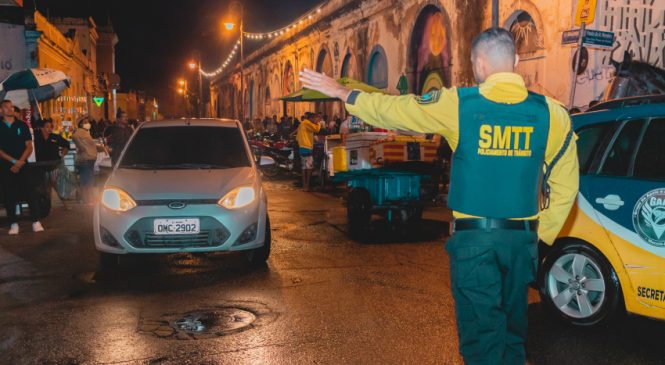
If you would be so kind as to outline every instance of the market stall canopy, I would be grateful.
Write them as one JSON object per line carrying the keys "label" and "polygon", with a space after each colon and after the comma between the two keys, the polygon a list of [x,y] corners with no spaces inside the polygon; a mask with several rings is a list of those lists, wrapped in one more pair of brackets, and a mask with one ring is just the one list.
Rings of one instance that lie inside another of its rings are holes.
{"label": "market stall canopy", "polygon": [[[336,101],[340,100],[337,98],[333,98],[320,92],[305,88],[303,88],[278,99],[280,100],[290,102],[315,102]],[[370,93],[380,93],[387,94],[386,90],[379,89],[356,80],[345,77],[336,81],[341,85],[348,88]]]}
{"label": "market stall canopy", "polygon": [[70,86],[71,80],[66,74],[60,71],[51,69],[28,69],[11,75],[0,84],[0,100],[10,99],[19,108],[26,109],[30,107],[30,103],[48,100],[56,98],[61,94],[63,90]]}

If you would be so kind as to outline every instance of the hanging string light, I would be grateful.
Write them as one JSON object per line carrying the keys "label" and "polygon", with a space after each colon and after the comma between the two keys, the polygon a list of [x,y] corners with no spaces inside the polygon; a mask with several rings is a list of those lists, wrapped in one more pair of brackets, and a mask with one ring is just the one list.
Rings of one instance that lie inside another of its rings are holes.
{"label": "hanging string light", "polygon": [[268,32],[260,33],[244,32],[243,34],[246,39],[259,40],[267,39],[271,39],[295,30],[299,27],[303,26],[306,21],[310,21],[314,18],[313,14],[318,14],[322,12],[321,8],[317,8],[317,9],[308,13],[297,19],[292,23],[288,25],[278,29]]}
{"label": "hanging string light", "polygon": [[[319,14],[323,11],[320,7],[308,13],[307,13],[292,23],[286,26],[269,32],[259,33],[243,32],[243,36],[247,39],[257,40],[270,39],[286,34],[291,31],[296,30],[298,26],[303,26],[306,22],[314,19],[314,14]],[[240,38],[234,46],[230,54],[221,66],[212,72],[207,72],[201,69],[199,71],[201,75],[207,78],[215,77],[219,75],[230,65],[231,61],[236,54],[240,45]]]}
{"label": "hanging string light", "polygon": [[236,54],[238,50],[240,44],[240,40],[238,40],[235,44],[231,52],[221,66],[217,69],[211,72],[207,72],[202,69],[200,69],[200,71],[201,75],[207,78],[209,78],[217,76],[221,74],[224,70],[231,62],[233,58]]}

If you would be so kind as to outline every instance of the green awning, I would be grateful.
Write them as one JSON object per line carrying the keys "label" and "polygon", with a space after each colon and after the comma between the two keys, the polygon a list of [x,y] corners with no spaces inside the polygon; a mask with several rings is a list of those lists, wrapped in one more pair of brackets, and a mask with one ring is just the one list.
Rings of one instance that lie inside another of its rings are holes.
{"label": "green awning", "polygon": [[[340,100],[337,98],[333,98],[317,91],[305,88],[303,88],[278,99],[280,100],[290,102],[315,102],[336,101]],[[379,89],[358,81],[346,77],[341,79],[337,80],[338,83],[348,88],[370,93],[380,93],[387,94],[387,91]]]}

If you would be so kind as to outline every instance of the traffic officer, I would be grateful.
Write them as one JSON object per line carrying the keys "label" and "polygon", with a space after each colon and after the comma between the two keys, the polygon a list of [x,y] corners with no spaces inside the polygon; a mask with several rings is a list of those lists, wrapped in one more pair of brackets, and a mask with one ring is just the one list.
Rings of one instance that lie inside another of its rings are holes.
{"label": "traffic officer", "polygon": [[445,245],[450,257],[452,294],[455,298],[460,350],[466,364],[525,364],[526,358],[528,284],[536,279],[538,238],[551,245],[563,225],[577,194],[579,180],[575,138],[569,116],[560,103],[550,98],[528,91],[522,77],[514,72],[518,60],[512,35],[504,29],[491,28],[478,35],[473,42],[471,60],[475,77],[479,85],[474,87],[442,89],[419,97],[414,95],[394,96],[345,89],[332,79],[308,69],[300,73],[304,86],[344,100],[348,111],[369,123],[382,128],[441,134],[453,149],[451,180],[448,205],[454,212],[454,234]]}

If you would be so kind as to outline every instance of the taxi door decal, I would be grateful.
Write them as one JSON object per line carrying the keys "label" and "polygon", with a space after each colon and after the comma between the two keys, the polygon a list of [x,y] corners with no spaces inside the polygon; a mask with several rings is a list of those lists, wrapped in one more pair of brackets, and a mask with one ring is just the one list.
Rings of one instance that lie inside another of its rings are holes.
{"label": "taxi door decal", "polygon": [[578,194],[578,205],[581,210],[597,224],[604,227],[608,232],[637,247],[660,257],[665,258],[665,247],[658,247],[648,243],[637,233],[617,223],[592,206],[592,205],[582,194]]}
{"label": "taxi door decal", "polygon": [[665,189],[662,188],[653,190],[644,195],[636,204],[633,213],[633,222],[635,230],[640,236],[645,241],[653,246],[661,248],[665,247]]}

